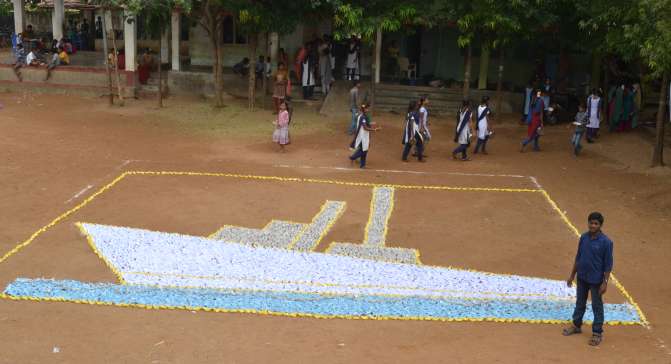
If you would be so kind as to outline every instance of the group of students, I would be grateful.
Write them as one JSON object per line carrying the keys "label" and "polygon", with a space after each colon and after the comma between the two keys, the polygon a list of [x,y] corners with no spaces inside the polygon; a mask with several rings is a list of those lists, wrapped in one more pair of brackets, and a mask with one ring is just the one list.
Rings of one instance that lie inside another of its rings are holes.
{"label": "group of students", "polygon": [[[473,135],[471,126],[473,117],[473,111],[470,100],[464,100],[460,109],[457,115],[457,123],[454,140],[458,144],[457,148],[453,150],[452,155],[453,159],[457,160],[466,161],[470,160],[467,153]],[[475,129],[477,141],[473,154],[481,153],[486,155],[488,153],[486,149],[488,142],[494,133],[490,127],[489,119],[493,116],[489,105],[489,97],[485,95],[475,110]]]}
{"label": "group of students", "polygon": [[[429,98],[424,96],[418,101],[410,101],[404,123],[402,139],[403,151],[400,159],[406,163],[414,146],[415,149],[414,155],[419,162],[425,162],[427,156],[425,152],[426,145],[432,138],[430,130],[429,115]],[[371,120],[369,113],[369,107],[368,103],[362,103],[357,114],[353,140],[349,145],[353,153],[349,158],[352,163],[358,160],[361,168],[365,168],[367,156],[370,145],[370,132],[382,130],[378,125]],[[467,154],[473,135],[472,129],[473,112],[470,101],[465,100],[459,111],[454,140],[459,145],[452,153],[453,159],[464,161],[470,160]],[[477,141],[473,154],[487,154],[486,146],[493,133],[488,123],[492,113],[488,105],[489,99],[486,95],[475,110],[476,119],[475,126]]]}
{"label": "group of students", "polygon": [[[455,129],[454,140],[458,145],[452,152],[453,159],[463,161],[471,160],[468,153],[473,137],[477,138],[473,153],[488,155],[487,146],[494,133],[491,127],[492,112],[489,106],[489,97],[485,95],[475,109],[469,100],[464,100],[457,114],[457,121]],[[410,101],[403,125],[401,161],[409,162],[410,152],[415,149],[413,155],[420,162],[426,162],[426,147],[431,138],[429,115],[429,97],[423,96],[417,101]],[[379,126],[373,122],[369,112],[369,103],[359,101],[360,81],[355,81],[350,92],[350,106],[352,114],[352,121],[348,132],[353,136],[350,147],[353,152],[349,158],[352,162],[359,161],[360,168],[365,168],[370,144],[370,132],[381,130]],[[576,127],[571,138],[571,143],[576,156],[582,149],[581,141],[584,135],[588,143],[593,143],[598,137],[602,115],[603,103],[599,91],[595,89],[580,108],[574,123]],[[545,114],[545,103],[543,91],[539,89],[532,96],[528,105],[527,130],[526,138],[522,141],[520,152],[524,152],[528,144],[533,144],[533,151],[540,151],[540,139],[543,134]],[[290,120],[286,99],[277,97],[276,101],[278,117],[275,122],[276,130],[273,139],[284,151],[284,145],[289,144],[288,128]]]}
{"label": "group of students", "polygon": [[50,59],[47,62],[45,55],[47,51],[41,52],[37,49],[32,50],[26,54],[24,47],[22,43],[18,43],[16,46],[14,51],[16,60],[13,66],[13,70],[19,81],[23,81],[21,70],[22,67],[27,66],[38,67],[45,66],[47,67],[45,81],[50,79],[53,70],[60,65],[69,65],[70,61],[69,54],[60,43],[51,50],[52,54]]}
{"label": "group of students", "polygon": [[600,127],[601,115],[601,111],[603,108],[603,102],[599,90],[593,89],[590,96],[587,99],[586,103],[581,103],[577,114],[573,123],[575,127],[574,133],[571,142],[575,155],[578,156],[582,148],[581,141],[584,134],[588,143],[593,143],[598,138],[598,134]]}

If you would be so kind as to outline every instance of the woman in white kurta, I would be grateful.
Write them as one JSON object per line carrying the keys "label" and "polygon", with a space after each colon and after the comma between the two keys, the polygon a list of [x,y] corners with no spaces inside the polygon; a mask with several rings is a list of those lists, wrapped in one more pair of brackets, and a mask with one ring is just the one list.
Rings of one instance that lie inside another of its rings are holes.
{"label": "woman in white kurta", "polygon": [[470,124],[472,116],[470,101],[464,100],[461,108],[458,114],[458,122],[456,128],[455,138],[454,141],[460,145],[453,151],[452,155],[455,160],[457,159],[457,154],[461,153],[461,160],[466,161],[470,160],[467,155],[467,151],[472,135]]}
{"label": "woman in white kurta", "polygon": [[587,117],[590,119],[587,126],[586,139],[588,143],[592,143],[597,136],[600,126],[600,120],[602,104],[601,98],[600,98],[596,89],[593,89],[591,94],[587,100]]}
{"label": "woman in white kurta", "polygon": [[315,63],[311,56],[307,56],[302,64],[302,81],[303,93],[304,99],[311,99],[313,95],[314,85],[315,87],[314,71]]}
{"label": "woman in white kurta", "polygon": [[488,106],[489,96],[484,96],[481,103],[478,107],[476,117],[476,122],[477,142],[476,146],[474,150],[474,154],[478,154],[481,148],[483,154],[488,154],[486,150],[486,145],[489,139],[490,132],[488,122],[488,116],[492,113]]}
{"label": "woman in white kurta", "polygon": [[352,37],[348,46],[347,52],[347,60],[346,64],[347,72],[347,80],[353,80],[358,79],[357,71],[359,58],[359,47],[358,42],[355,37]]}

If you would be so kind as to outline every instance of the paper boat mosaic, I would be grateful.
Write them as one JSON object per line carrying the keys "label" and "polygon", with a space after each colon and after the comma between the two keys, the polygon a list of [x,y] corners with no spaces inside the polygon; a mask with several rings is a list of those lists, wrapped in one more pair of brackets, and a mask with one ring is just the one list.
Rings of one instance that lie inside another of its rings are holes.
{"label": "paper boat mosaic", "polygon": [[[394,188],[374,188],[370,214],[363,243],[331,243],[325,254],[313,251],[346,209],[345,202],[327,201],[309,224],[272,220],[263,230],[226,226],[208,237],[193,236],[87,223],[78,224],[94,250],[119,277],[119,284],[40,279],[16,279],[4,292],[11,297],[36,297],[41,299],[149,307],[199,309],[229,312],[247,312],[299,316],[383,319],[520,321],[527,322],[565,322],[571,315],[575,298],[575,290],[567,287],[563,281],[422,265],[416,250],[389,247],[385,240],[388,221],[393,209]],[[641,323],[637,309],[628,303],[606,305],[606,321],[610,323]]]}

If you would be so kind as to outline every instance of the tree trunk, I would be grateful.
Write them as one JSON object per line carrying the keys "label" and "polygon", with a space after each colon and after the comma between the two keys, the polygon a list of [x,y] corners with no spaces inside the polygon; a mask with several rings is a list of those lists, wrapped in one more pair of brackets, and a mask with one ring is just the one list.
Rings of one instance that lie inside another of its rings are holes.
{"label": "tree trunk", "polygon": [[[120,76],[118,68],[118,62],[115,62],[115,66],[114,68],[116,79],[118,93],[119,103],[120,101],[120,106],[124,106],[124,100],[121,82]],[[113,21],[111,25],[112,35],[112,41],[115,58],[116,59],[118,53],[116,43],[116,33],[114,28]]]}
{"label": "tree trunk", "polygon": [[592,64],[590,88],[594,88],[595,89],[599,88],[601,80],[601,72],[602,54],[594,52],[592,56]]}
{"label": "tree trunk", "polygon": [[652,163],[653,167],[664,165],[663,152],[664,145],[665,127],[666,96],[669,80],[668,72],[664,72],[662,79],[662,83],[660,92],[658,109],[656,123],[656,140],[653,154]]}
{"label": "tree trunk", "polygon": [[610,102],[609,96],[610,76],[610,68],[607,63],[608,61],[608,55],[605,56],[606,63],[603,68],[604,70],[604,75],[603,79],[604,85],[602,89],[604,94],[603,96],[605,109],[604,115],[606,116],[606,120],[609,121],[611,116],[610,113],[610,108],[609,106]]}
{"label": "tree trunk", "polygon": [[483,90],[487,90],[488,72],[489,67],[490,51],[491,49],[488,44],[482,45],[481,51],[479,68],[478,85],[478,89]]}
{"label": "tree trunk", "polygon": [[[158,107],[161,108],[163,107],[163,91],[162,62],[163,46],[164,48],[163,40],[163,36],[162,36],[160,37],[159,38],[159,49],[158,76]],[[161,34],[163,34],[164,29],[161,29]]]}
{"label": "tree trunk", "polygon": [[[265,64],[266,60],[265,55],[264,58],[264,68],[262,82],[262,86],[263,90],[262,94],[265,96],[263,98],[264,102],[263,106],[265,109],[265,100],[267,99],[268,91],[268,84],[266,74]],[[265,48],[265,52],[266,54],[270,54],[269,38],[269,34],[267,31],[265,34],[265,41],[266,39]]]}
{"label": "tree trunk", "polygon": [[223,106],[222,85],[220,54],[221,53],[219,47],[218,34],[213,30],[210,36],[210,40],[212,44],[213,54],[213,66],[214,89],[215,93],[214,106],[218,108]]}
{"label": "tree trunk", "polygon": [[464,100],[468,99],[470,95],[470,87],[471,69],[472,47],[470,42],[466,50],[465,63],[464,81],[463,88],[463,96]]}
{"label": "tree trunk", "polygon": [[502,94],[504,67],[504,50],[502,47],[499,51],[499,55],[498,78],[497,82],[496,101],[496,113],[498,114],[502,112],[502,106],[501,108],[502,100]]}
{"label": "tree trunk", "polygon": [[258,38],[258,34],[253,33],[248,36],[248,40],[250,64],[249,76],[248,91],[248,101],[249,109],[253,110],[255,105],[256,85],[256,69],[255,65],[257,61]]}
{"label": "tree trunk", "polygon": [[106,71],[108,78],[109,100],[109,106],[114,105],[114,96],[111,71],[110,67],[116,67],[116,54],[112,59],[113,63],[110,64],[109,54],[108,39],[106,20],[106,14],[107,10],[103,10],[103,15],[101,19],[102,21],[103,43]]}

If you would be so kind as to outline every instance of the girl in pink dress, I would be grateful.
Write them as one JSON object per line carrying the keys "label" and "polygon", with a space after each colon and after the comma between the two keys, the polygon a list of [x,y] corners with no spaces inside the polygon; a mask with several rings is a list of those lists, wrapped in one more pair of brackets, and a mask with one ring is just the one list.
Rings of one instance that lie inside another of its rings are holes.
{"label": "girl in pink dress", "polygon": [[273,136],[273,142],[278,143],[280,147],[280,152],[285,152],[285,145],[290,144],[289,132],[290,116],[287,106],[286,102],[280,102],[278,116],[276,121],[272,122],[276,127]]}

